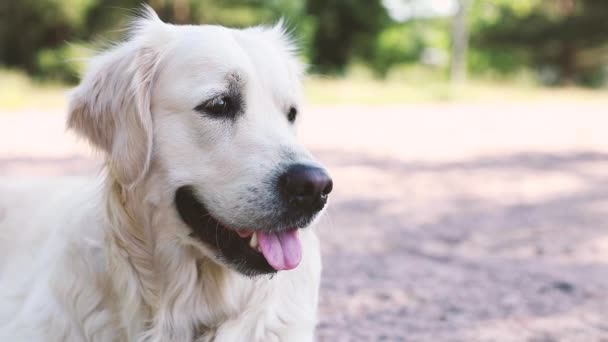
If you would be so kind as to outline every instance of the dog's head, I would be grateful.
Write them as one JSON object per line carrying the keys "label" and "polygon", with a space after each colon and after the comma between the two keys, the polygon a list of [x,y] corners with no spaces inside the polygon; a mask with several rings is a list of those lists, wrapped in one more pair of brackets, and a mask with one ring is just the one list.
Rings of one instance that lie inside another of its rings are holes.
{"label": "dog's head", "polygon": [[249,276],[295,268],[302,258],[298,230],[308,226],[325,205],[333,184],[327,173],[295,139],[294,130],[300,112],[300,80],[303,68],[294,57],[292,46],[280,25],[270,28],[259,27],[239,30],[215,26],[176,26],[164,23],[150,10],[146,17],[136,21],[129,39],[92,60],[84,78],[71,96],[68,126],[87,138],[92,144],[106,152],[111,175],[125,188],[134,187],[148,176],[151,165],[158,165],[167,173],[168,186],[174,197],[175,209],[187,227],[213,258]]}

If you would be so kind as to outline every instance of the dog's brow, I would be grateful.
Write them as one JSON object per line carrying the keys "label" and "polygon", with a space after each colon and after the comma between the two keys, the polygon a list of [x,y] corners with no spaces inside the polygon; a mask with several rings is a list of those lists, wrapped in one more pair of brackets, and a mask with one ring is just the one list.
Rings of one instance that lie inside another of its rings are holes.
{"label": "dog's brow", "polygon": [[244,79],[242,75],[243,74],[238,71],[231,71],[233,72],[229,72],[226,76],[226,81],[228,82],[228,86],[229,90],[234,91],[240,91],[242,88],[244,84]]}

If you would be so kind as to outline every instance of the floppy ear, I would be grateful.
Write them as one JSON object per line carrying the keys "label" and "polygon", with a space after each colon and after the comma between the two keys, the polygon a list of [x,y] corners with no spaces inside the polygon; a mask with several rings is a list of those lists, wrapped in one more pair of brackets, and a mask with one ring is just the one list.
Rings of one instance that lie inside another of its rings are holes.
{"label": "floppy ear", "polygon": [[71,93],[69,104],[68,128],[73,129],[96,147],[106,152],[109,167],[112,175],[124,186],[130,186],[142,179],[149,167],[152,151],[152,138],[153,124],[150,109],[150,101],[152,86],[161,57],[159,44],[154,44],[154,39],[159,39],[159,26],[165,26],[153,12],[148,12],[147,17],[135,22],[131,38],[107,52],[92,59],[85,75],[79,86]]}

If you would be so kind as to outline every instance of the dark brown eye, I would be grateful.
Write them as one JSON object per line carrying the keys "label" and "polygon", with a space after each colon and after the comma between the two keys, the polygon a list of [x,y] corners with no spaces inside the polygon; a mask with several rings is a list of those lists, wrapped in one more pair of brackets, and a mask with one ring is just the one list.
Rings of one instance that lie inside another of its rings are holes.
{"label": "dark brown eye", "polygon": [[218,97],[213,99],[206,102],[203,109],[206,113],[216,116],[225,116],[229,108],[229,99],[225,97]]}
{"label": "dark brown eye", "polygon": [[297,109],[295,107],[291,107],[288,112],[287,117],[289,121],[289,122],[293,123],[295,121],[297,114]]}
{"label": "dark brown eye", "polygon": [[234,120],[245,111],[245,104],[243,103],[243,99],[240,94],[236,94],[232,95],[220,95],[205,101],[194,108],[194,110],[208,117],[215,119],[230,119]]}

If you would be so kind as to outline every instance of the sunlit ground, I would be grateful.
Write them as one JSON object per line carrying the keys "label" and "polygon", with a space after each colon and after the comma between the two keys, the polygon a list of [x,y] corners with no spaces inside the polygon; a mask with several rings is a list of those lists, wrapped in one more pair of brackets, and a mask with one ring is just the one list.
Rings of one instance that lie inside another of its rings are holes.
{"label": "sunlit ground", "polygon": [[0,109],[11,110],[17,110],[27,108],[63,108],[66,104],[65,96],[67,89],[65,86],[51,83],[41,83],[30,79],[20,72],[4,70],[0,69]]}
{"label": "sunlit ground", "polygon": [[[421,85],[323,79],[312,79],[305,84],[309,103],[303,110],[299,130],[301,139],[329,169],[336,183],[329,210],[319,225],[325,259],[320,306],[321,320],[319,331],[320,341],[336,341],[348,336],[361,341],[389,340],[439,341],[597,341],[608,335],[608,211],[608,122],[606,93],[579,89],[544,89],[473,83],[457,89],[439,85]],[[65,103],[59,96],[65,89],[32,84],[27,81],[8,93],[0,91],[0,179],[5,182],[12,176],[26,176],[95,174],[97,163],[86,147],[64,131]]]}

